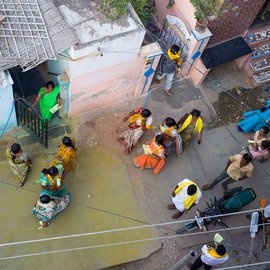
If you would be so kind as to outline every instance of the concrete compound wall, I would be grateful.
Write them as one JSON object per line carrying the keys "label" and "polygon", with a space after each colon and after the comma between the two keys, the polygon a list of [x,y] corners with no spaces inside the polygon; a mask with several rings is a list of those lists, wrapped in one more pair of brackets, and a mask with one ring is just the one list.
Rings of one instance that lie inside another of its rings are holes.
{"label": "concrete compound wall", "polygon": [[[100,70],[94,72],[90,72],[81,76],[72,79],[70,93],[70,108],[69,113],[73,115],[84,111],[118,102],[132,96],[139,95],[144,84],[145,79],[144,76],[146,60],[149,55],[154,54],[160,54],[160,52],[155,46],[155,50],[143,48],[137,58]],[[160,56],[158,56],[153,67],[151,68],[155,69]],[[148,83],[150,83],[150,79]]]}
{"label": "concrete compound wall", "polygon": [[[153,76],[153,70],[148,70],[156,68],[160,55],[160,50],[156,44],[152,44],[141,48],[145,33],[144,29],[140,27],[138,29],[112,37],[110,37],[85,45],[81,48],[71,48],[66,54],[62,54],[58,57],[58,61],[52,61],[48,62],[48,71],[57,74],[65,72],[68,76],[70,80],[69,99],[69,114],[73,115],[99,107],[114,103],[135,95],[146,94]],[[154,61],[146,58],[154,54]],[[147,71],[147,77],[143,74]]]}

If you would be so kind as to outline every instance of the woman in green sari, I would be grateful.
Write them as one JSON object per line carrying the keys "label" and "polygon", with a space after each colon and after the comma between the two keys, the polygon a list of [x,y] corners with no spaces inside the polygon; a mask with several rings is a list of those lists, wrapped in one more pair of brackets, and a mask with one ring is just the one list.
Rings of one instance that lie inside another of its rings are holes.
{"label": "woman in green sari", "polygon": [[51,121],[50,120],[53,114],[50,110],[58,103],[59,107],[60,105],[61,107],[59,91],[60,92],[59,86],[55,86],[53,82],[52,81],[48,81],[42,88],[40,88],[38,95],[34,101],[33,103],[33,107],[35,107],[38,102],[40,106],[40,112],[43,120]]}
{"label": "woman in green sari", "polygon": [[64,169],[62,164],[58,164],[47,169],[43,169],[40,175],[40,178],[36,181],[35,182],[36,184],[41,183],[42,191],[41,190],[41,195],[47,195],[51,197],[61,197],[66,195],[67,191],[65,183],[63,182],[64,178]]}

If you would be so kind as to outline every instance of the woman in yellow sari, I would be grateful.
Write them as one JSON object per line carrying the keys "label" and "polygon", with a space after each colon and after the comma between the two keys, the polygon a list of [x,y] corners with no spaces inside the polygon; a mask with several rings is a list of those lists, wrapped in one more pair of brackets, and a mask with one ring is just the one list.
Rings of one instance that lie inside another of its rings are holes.
{"label": "woman in yellow sari", "polygon": [[167,117],[162,123],[160,126],[160,133],[163,137],[163,140],[165,148],[165,156],[168,156],[170,152],[172,145],[175,144],[176,148],[176,152],[179,158],[181,157],[182,147],[182,140],[180,135],[178,132],[178,126],[173,118]]}
{"label": "woman in yellow sari", "polygon": [[74,140],[73,140],[69,137],[65,136],[62,140],[62,143],[59,148],[56,159],[52,161],[51,166],[54,166],[58,164],[62,164],[64,168],[65,171],[67,172],[72,170],[75,169],[76,165],[77,148],[75,146]]}
{"label": "woman in yellow sari", "polygon": [[183,148],[186,148],[189,144],[194,134],[198,133],[198,144],[201,144],[202,140],[203,122],[201,117],[201,113],[199,110],[193,109],[189,114],[185,114],[178,122],[178,126],[181,126],[178,130],[182,138],[182,142]]}
{"label": "woman in yellow sari", "polygon": [[153,174],[158,174],[162,169],[165,164],[165,149],[163,143],[163,139],[162,135],[156,135],[150,142],[143,146],[145,154],[142,155],[134,159],[133,160],[134,163],[136,167],[140,167],[143,171],[144,168],[154,168]]}

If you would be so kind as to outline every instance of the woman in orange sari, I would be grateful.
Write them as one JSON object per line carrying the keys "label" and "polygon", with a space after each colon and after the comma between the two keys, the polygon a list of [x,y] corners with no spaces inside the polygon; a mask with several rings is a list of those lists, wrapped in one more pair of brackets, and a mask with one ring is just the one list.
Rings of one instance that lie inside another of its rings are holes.
{"label": "woman in orange sari", "polygon": [[62,143],[58,151],[56,159],[52,161],[51,166],[54,166],[58,164],[62,164],[64,168],[65,171],[69,171],[73,170],[76,166],[76,162],[77,150],[75,146],[74,140],[73,140],[69,137],[65,136],[62,140]]}
{"label": "woman in orange sari", "polygon": [[145,154],[142,155],[134,159],[133,160],[134,163],[136,167],[140,167],[143,171],[144,168],[154,168],[153,174],[158,174],[162,169],[165,164],[165,149],[163,143],[163,139],[162,135],[156,135],[150,142],[145,145],[143,145],[143,147]]}

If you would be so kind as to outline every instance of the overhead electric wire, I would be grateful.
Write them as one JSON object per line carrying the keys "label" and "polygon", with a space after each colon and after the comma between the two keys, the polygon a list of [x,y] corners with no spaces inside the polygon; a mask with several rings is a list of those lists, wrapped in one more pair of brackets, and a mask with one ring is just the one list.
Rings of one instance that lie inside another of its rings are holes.
{"label": "overhead electric wire", "polygon": [[[199,232],[184,234],[168,236],[155,237],[136,240],[127,241],[123,242],[118,242],[106,244],[102,244],[90,246],[86,246],[82,247],[65,249],[49,251],[41,252],[26,254],[11,256],[4,257],[0,257],[0,261],[12,259],[16,259],[20,258],[36,256],[52,254],[59,253],[82,250],[106,247],[116,246],[129,244],[140,243],[148,241],[155,241],[160,240],[171,239],[180,237],[184,237],[194,235],[205,234],[221,232],[232,230],[236,230],[245,229],[250,227],[250,225],[245,225],[247,226],[241,226],[229,228],[215,230]],[[270,223],[266,223],[264,224],[269,225]]]}
{"label": "overhead electric wire", "polygon": [[[231,93],[226,88],[222,87],[220,83],[219,83],[215,80],[209,77],[208,74],[206,74],[202,71],[196,67],[186,59],[185,61],[191,66],[208,79],[213,82],[218,87],[222,89],[225,93],[226,94],[230,96],[234,99],[241,103],[247,109],[252,111],[258,116],[266,122],[266,120],[253,109],[251,108],[245,103]],[[164,52],[162,48],[157,42],[160,41],[160,38],[154,34],[150,32],[146,27],[145,30],[146,32],[154,42],[158,44],[159,48]],[[244,147],[240,142],[232,133],[226,126],[223,126],[230,134],[238,144],[239,144],[241,148],[246,150],[249,155],[251,155],[251,154],[247,148],[248,147]],[[270,175],[260,163],[259,165],[260,167],[268,178],[270,178]],[[143,26],[136,18],[132,17],[133,19]],[[181,74],[182,77],[186,80],[188,80],[185,76]],[[215,112],[217,116],[218,116],[216,112]],[[219,116],[218,119],[220,120]]]}
{"label": "overhead electric wire", "polygon": [[[41,242],[56,240],[74,238],[88,236],[98,235],[110,233],[114,233],[124,231],[140,229],[162,226],[176,224],[180,224],[186,222],[192,222],[196,220],[194,219],[187,219],[183,220],[175,221],[170,222],[160,223],[141,226],[137,226],[122,228],[107,230],[100,231],[94,232],[90,232],[78,234],[59,236],[30,240],[21,241],[15,242],[4,243],[0,244],[0,248],[3,247],[17,245],[27,244]],[[238,212],[224,214],[214,215],[210,216],[200,217],[200,219],[205,219],[223,217],[228,216],[232,216],[247,213],[259,211],[261,211],[261,208],[257,208],[259,209],[245,210]],[[195,234],[199,234],[199,231],[198,233]],[[264,223],[267,224],[269,223]]]}

